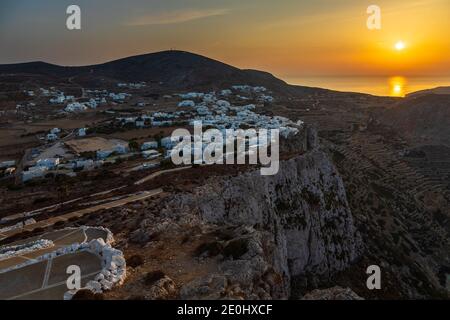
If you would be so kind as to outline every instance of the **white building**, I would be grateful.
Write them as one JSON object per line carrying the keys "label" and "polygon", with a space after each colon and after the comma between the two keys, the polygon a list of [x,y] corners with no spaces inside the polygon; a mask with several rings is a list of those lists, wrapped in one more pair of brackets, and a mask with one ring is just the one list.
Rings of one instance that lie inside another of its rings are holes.
{"label": "white building", "polygon": [[218,106],[222,108],[226,108],[226,109],[230,108],[231,104],[227,101],[223,100],[219,100],[216,102],[217,106]]}
{"label": "white building", "polygon": [[82,169],[94,167],[94,161],[90,159],[86,160],[77,160],[75,163],[75,167],[78,168],[82,168]]}
{"label": "white building", "polygon": [[43,96],[49,96],[50,94],[49,90],[41,88],[40,87],[41,93]]}
{"label": "white building", "polygon": [[16,169],[15,167],[10,167],[6,169],[4,173],[6,175],[10,175],[15,174],[13,173],[17,170]]}
{"label": "white building", "polygon": [[143,151],[142,154],[143,157],[150,160],[158,158],[158,157],[162,155],[157,151],[155,150],[145,150],[147,151]]}
{"label": "white building", "polygon": [[86,136],[86,128],[80,128],[78,131],[78,135],[79,137],[83,137]]}
{"label": "white building", "polygon": [[27,171],[23,171],[22,174],[22,181],[24,182],[37,178],[44,177],[48,170],[48,168],[44,167],[30,167]]}
{"label": "white building", "polygon": [[124,93],[120,93],[116,94],[114,93],[110,93],[109,96],[111,98],[115,101],[122,101],[126,99],[126,98],[131,96],[130,94]]}
{"label": "white building", "polygon": [[203,98],[204,94],[203,93],[191,92],[190,93],[182,94],[178,95],[183,99],[198,99],[196,98],[200,99]]}
{"label": "white building", "polygon": [[102,159],[104,159],[111,155],[114,151],[112,150],[100,150],[96,152],[96,154],[97,158]]}
{"label": "white building", "polygon": [[48,169],[53,169],[57,167],[60,163],[60,159],[58,158],[48,158],[46,159],[39,159],[36,164],[37,167],[45,167]]}
{"label": "white building", "polygon": [[145,120],[141,117],[140,117],[136,119],[135,123],[136,127],[141,128],[145,127]]}
{"label": "white building", "polygon": [[207,104],[211,104],[215,102],[216,100],[216,98],[214,94],[205,94],[203,98],[203,102]]}
{"label": "white building", "polygon": [[162,138],[161,141],[161,146],[167,149],[171,149],[173,147],[174,143],[173,141],[172,143],[172,140],[170,136],[168,137]]}
{"label": "white building", "polygon": [[88,103],[87,101],[85,104],[85,105],[92,109],[96,109],[98,104],[97,105],[97,101],[95,99],[91,98]]}
{"label": "white building", "polygon": [[195,107],[195,102],[191,100],[185,100],[181,102],[178,105],[178,107]]}
{"label": "white building", "polygon": [[271,96],[267,95],[263,95],[259,97],[258,100],[262,102],[266,102],[270,103],[274,102],[274,98]]}
{"label": "white building", "polygon": [[50,99],[49,102],[53,104],[61,104],[65,102],[66,98],[64,95],[59,95],[55,97]]}
{"label": "white building", "polygon": [[64,110],[67,112],[79,112],[84,111],[88,109],[85,105],[78,102],[72,102],[74,103],[69,103]]}
{"label": "white building", "polygon": [[13,160],[9,161],[0,162],[0,169],[2,169],[15,166],[15,163],[17,163]]}
{"label": "white building", "polygon": [[127,145],[121,144],[117,144],[114,148],[114,152],[121,154],[125,154],[129,152],[129,147]]}
{"label": "white building", "polygon": [[54,141],[58,139],[58,136],[56,134],[50,133],[51,134],[47,134],[46,139],[48,141]]}

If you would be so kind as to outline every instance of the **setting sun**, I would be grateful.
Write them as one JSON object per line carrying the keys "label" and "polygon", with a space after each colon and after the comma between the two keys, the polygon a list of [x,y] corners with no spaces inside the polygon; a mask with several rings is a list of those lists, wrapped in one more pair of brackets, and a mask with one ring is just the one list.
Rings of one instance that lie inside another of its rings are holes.
{"label": "setting sun", "polygon": [[406,47],[404,42],[402,41],[398,41],[397,43],[396,41],[395,48],[398,51],[402,51]]}

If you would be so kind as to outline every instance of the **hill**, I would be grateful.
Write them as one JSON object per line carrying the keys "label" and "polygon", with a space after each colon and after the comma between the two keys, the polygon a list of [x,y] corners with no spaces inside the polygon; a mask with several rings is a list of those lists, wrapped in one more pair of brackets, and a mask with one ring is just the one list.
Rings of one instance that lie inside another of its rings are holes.
{"label": "hill", "polygon": [[450,145],[450,95],[444,94],[438,94],[428,93],[426,94],[412,95],[402,100],[383,114],[382,118],[384,122],[392,126],[402,135],[407,138],[412,139],[416,142],[428,144],[445,144]]}
{"label": "hill", "polygon": [[411,93],[406,96],[409,97],[415,97],[432,94],[450,94],[450,86],[440,86],[442,87],[437,87],[435,88],[422,90],[414,92]]}
{"label": "hill", "polygon": [[96,65],[76,67],[70,67],[60,66],[43,62],[35,62],[4,65],[0,65],[0,74],[30,74],[63,79],[74,77],[91,81],[101,78],[105,78],[115,81],[127,81],[134,82],[143,81],[175,90],[220,89],[230,86],[243,84],[264,86],[276,92],[287,94],[306,93],[326,93],[330,91],[324,89],[292,86],[268,73],[260,71],[240,69],[218,61],[200,55],[182,51],[165,51],[130,57]]}

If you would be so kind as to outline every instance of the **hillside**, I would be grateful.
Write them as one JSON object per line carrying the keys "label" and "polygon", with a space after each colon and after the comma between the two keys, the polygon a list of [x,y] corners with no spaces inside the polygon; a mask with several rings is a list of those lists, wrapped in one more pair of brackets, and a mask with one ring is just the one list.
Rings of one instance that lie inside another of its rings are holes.
{"label": "hillside", "polygon": [[413,92],[407,95],[407,97],[415,97],[432,94],[450,94],[450,87],[448,86],[441,86],[443,87],[438,87],[430,89],[421,90],[419,91]]}
{"label": "hillside", "polygon": [[411,139],[415,142],[427,144],[450,144],[450,95],[438,94],[428,94],[417,96],[413,95],[402,100],[396,105],[386,111],[382,116],[383,121],[397,130],[400,134],[406,138]]}

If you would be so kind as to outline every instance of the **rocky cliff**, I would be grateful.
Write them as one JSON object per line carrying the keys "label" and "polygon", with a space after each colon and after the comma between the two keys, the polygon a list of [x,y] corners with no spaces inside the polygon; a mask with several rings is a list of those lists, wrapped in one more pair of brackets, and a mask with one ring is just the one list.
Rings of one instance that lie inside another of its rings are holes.
{"label": "rocky cliff", "polygon": [[304,153],[280,162],[280,172],[273,176],[261,176],[259,170],[252,170],[236,176],[210,179],[207,183],[192,190],[172,196],[161,213],[166,221],[174,221],[178,225],[182,224],[200,226],[204,229],[213,227],[220,230],[217,240],[200,249],[199,254],[205,257],[219,257],[218,271],[206,277],[202,277],[184,285],[180,294],[182,298],[245,298],[249,299],[264,298],[286,299],[290,297],[292,280],[319,282],[328,279],[331,275],[348,267],[357,257],[361,248],[360,238],[354,227],[353,218],[347,202],[346,193],[341,178],[327,155],[318,148],[313,137],[306,137],[309,149]]}

